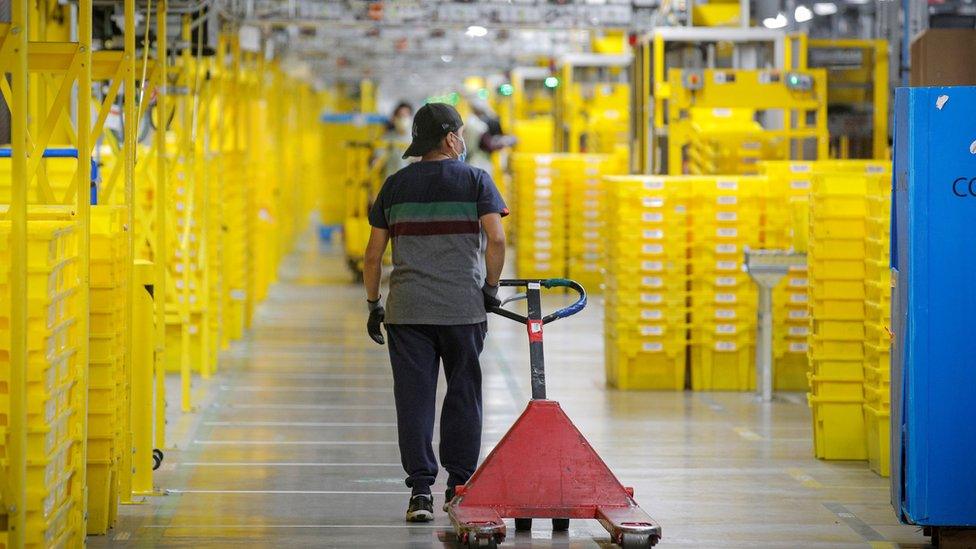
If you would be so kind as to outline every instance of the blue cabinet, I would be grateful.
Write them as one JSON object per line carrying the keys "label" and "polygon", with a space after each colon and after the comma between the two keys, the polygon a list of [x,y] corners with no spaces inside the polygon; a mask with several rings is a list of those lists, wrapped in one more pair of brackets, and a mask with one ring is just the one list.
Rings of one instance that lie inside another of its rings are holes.
{"label": "blue cabinet", "polygon": [[892,503],[904,522],[927,526],[976,526],[976,87],[946,87],[942,88],[903,88],[896,90],[892,256],[893,278],[892,325],[895,336],[892,353]]}

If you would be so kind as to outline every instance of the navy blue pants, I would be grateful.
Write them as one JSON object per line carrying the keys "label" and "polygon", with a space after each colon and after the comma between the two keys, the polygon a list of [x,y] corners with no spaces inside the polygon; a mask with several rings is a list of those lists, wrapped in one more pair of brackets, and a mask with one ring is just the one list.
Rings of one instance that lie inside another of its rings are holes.
{"label": "navy blue pants", "polygon": [[466,483],[476,468],[480,451],[482,424],[482,382],[479,358],[487,331],[487,322],[477,324],[449,326],[425,325],[386,325],[393,374],[399,445],[402,464],[407,475],[406,483],[414,494],[429,493],[438,471],[438,464],[432,447],[439,363],[443,360],[447,389],[441,411],[439,452],[441,463],[448,473],[448,487]]}

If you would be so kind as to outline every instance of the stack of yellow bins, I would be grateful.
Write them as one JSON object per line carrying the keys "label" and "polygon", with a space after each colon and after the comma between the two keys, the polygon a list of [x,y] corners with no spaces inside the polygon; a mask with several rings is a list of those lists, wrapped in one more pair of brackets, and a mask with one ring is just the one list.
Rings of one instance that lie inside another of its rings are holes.
{"label": "stack of yellow bins", "polygon": [[[807,267],[793,267],[773,290],[774,386],[776,390],[805,391],[807,387],[809,318],[807,292]],[[763,206],[763,246],[768,249],[788,249],[794,246],[794,215],[796,203],[802,203],[801,208],[807,210],[812,176],[812,168],[809,162],[774,161],[760,163],[760,170],[769,182]]]}
{"label": "stack of yellow bins", "polygon": [[808,256],[810,309],[813,320],[809,344],[809,354],[811,366],[809,402],[813,411],[812,415],[816,456],[825,459],[866,459],[863,403],[865,316],[865,248],[868,176],[855,174],[819,174],[814,177],[811,199],[809,252]]}
{"label": "stack of yellow bins", "polygon": [[[516,223],[516,263],[518,276],[522,278],[548,278],[565,276],[566,252],[566,190],[562,173],[556,170],[555,155],[539,154],[514,154],[512,160],[517,207],[515,211]],[[569,166],[563,166],[563,173]]]}
{"label": "stack of yellow bins", "polygon": [[683,178],[620,176],[605,178],[606,192],[605,216],[606,222],[607,261],[605,321],[605,362],[608,384],[623,389],[658,389],[681,390],[685,388],[687,316],[687,182]]}
{"label": "stack of yellow bins", "polygon": [[222,337],[225,344],[242,336],[247,320],[248,291],[250,286],[249,278],[248,251],[251,247],[250,205],[252,200],[243,168],[246,162],[244,153],[234,150],[223,152],[222,157],[227,160],[226,170],[222,178],[224,216],[220,228],[223,232],[224,243],[222,290],[224,305],[223,309],[225,321],[222,327]]}
{"label": "stack of yellow bins", "polygon": [[[77,361],[77,350],[82,335],[78,329],[77,305],[78,275],[76,222],[28,219],[28,298],[27,444],[26,545],[38,548],[64,545],[74,537],[79,544],[83,490],[80,483],[81,447],[76,435],[80,432],[84,399],[78,390],[79,365]],[[0,225],[0,363],[0,410],[4,432],[9,424],[10,318],[10,222],[4,220]]]}
{"label": "stack of yellow bins", "polygon": [[568,277],[582,284],[590,293],[598,293],[603,283],[603,272],[606,267],[606,238],[603,208],[605,190],[603,176],[617,173],[615,156],[601,155],[566,154],[557,156],[553,162],[556,173],[564,177],[567,194],[567,213]]}
{"label": "stack of yellow bins", "polygon": [[865,341],[864,388],[865,398],[864,411],[868,459],[872,470],[883,476],[890,475],[890,405],[891,289],[890,252],[891,192],[891,174],[868,176],[868,212],[866,232],[865,327]]}
{"label": "stack of yellow bins", "polygon": [[754,284],[743,269],[743,255],[745,247],[760,247],[760,198],[765,186],[764,178],[746,176],[714,176],[692,178],[691,227],[692,319],[691,356],[692,388],[696,390],[749,390],[755,386],[754,372],[756,317],[758,294]]}
{"label": "stack of yellow bins", "polygon": [[87,479],[88,491],[88,533],[104,534],[112,524],[118,508],[117,484],[119,479],[118,464],[125,447],[123,437],[127,430],[127,389],[123,364],[125,353],[125,305],[128,301],[125,273],[127,253],[127,238],[124,229],[124,208],[115,206],[94,206],[91,210],[90,283],[89,382]]}

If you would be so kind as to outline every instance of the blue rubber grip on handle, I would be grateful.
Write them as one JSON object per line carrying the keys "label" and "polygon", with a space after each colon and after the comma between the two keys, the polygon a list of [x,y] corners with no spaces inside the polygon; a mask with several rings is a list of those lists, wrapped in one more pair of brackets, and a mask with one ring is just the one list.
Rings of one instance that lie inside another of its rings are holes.
{"label": "blue rubber grip on handle", "polygon": [[542,281],[542,285],[547,288],[560,287],[565,287],[573,289],[578,292],[580,297],[576,302],[569,306],[554,312],[551,316],[558,319],[569,317],[580,312],[586,307],[587,301],[587,296],[585,290],[577,283],[571,280],[559,278]]}

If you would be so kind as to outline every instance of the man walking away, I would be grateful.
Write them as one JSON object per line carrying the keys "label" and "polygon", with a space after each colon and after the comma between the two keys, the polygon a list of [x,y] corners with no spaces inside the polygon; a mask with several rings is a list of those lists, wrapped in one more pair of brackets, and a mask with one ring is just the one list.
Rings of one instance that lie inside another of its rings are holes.
{"label": "man walking away", "polygon": [[[501,218],[509,212],[487,172],[465,164],[466,146],[462,136],[463,124],[455,108],[445,104],[428,104],[418,110],[413,122],[411,143],[403,157],[421,157],[421,161],[405,167],[387,179],[368,215],[372,230],[365,254],[364,279],[369,310],[368,333],[379,345],[385,343],[380,324],[386,325],[393,376],[400,452],[408,486],[412,491],[405,520],[422,523],[433,519],[431,488],[439,469],[432,446],[439,364],[442,360],[448,389],[441,410],[439,457],[448,474],[445,506],[454,497],[455,486],[466,483],[475,470],[480,451],[482,420],[482,397],[480,356],[487,331],[486,309],[498,305],[497,287],[504,263],[505,239]],[[388,240],[392,240],[393,268],[385,311],[380,296],[381,262]]]}

